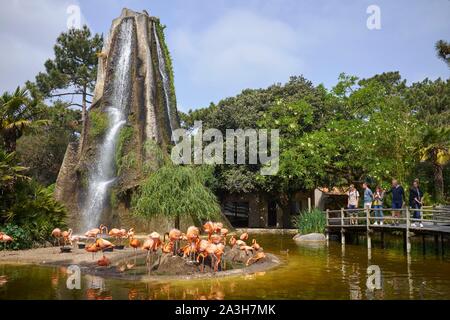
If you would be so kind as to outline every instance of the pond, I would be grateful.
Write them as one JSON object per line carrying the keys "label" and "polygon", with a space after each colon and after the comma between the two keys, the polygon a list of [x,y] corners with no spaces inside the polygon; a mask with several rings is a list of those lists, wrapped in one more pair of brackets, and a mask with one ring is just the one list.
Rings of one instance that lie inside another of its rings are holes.
{"label": "pond", "polygon": [[[376,241],[369,257],[367,249],[362,240],[359,245],[347,244],[344,251],[339,242],[330,241],[328,245],[298,245],[289,236],[267,235],[254,235],[265,250],[279,256],[283,264],[275,269],[254,274],[221,278],[167,281],[134,281],[103,278],[90,275],[82,275],[81,290],[70,290],[66,288],[67,272],[66,268],[16,265],[0,265],[0,299],[233,299],[450,299],[450,260],[448,255],[436,254],[432,242],[428,243],[424,254],[421,243],[413,243],[413,253],[407,257],[403,252],[401,242],[398,237],[389,239],[386,249],[381,249]],[[381,269],[381,289],[373,291],[368,290],[366,285],[367,269],[369,265],[378,265]]]}

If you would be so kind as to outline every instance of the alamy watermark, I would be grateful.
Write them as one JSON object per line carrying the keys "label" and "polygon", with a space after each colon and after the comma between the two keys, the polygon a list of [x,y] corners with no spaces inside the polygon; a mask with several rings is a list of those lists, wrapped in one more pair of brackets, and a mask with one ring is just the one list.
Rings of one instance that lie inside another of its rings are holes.
{"label": "alamy watermark", "polygon": [[366,283],[367,288],[371,291],[378,290],[382,289],[381,282],[381,270],[379,266],[377,265],[370,265],[367,269],[367,275],[368,277]]}
{"label": "alamy watermark", "polygon": [[191,131],[184,129],[178,129],[173,131],[172,138],[175,144],[171,154],[171,158],[174,164],[206,164],[210,165],[219,164],[239,165],[250,164],[261,164],[260,174],[264,175],[276,175],[279,169],[279,129],[273,129],[269,130],[265,129],[226,129],[226,139],[225,143],[222,132],[217,129],[208,129],[203,132],[203,126],[201,121],[195,121],[194,126],[195,130]]}
{"label": "alamy watermark", "polygon": [[368,5],[366,12],[369,16],[366,21],[366,25],[369,30],[380,30],[381,28],[381,10],[379,6],[377,5],[370,5],[369,7]]}
{"label": "alamy watermark", "polygon": [[77,5],[69,5],[66,10],[66,12],[68,16],[66,23],[68,29],[81,29],[81,10],[79,6]]}

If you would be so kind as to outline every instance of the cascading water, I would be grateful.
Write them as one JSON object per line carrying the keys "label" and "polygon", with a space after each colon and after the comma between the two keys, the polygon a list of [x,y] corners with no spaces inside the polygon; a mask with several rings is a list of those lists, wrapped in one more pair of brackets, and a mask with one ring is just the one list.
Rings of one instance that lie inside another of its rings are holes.
{"label": "cascading water", "polygon": [[83,226],[84,230],[98,226],[107,196],[111,185],[116,180],[114,164],[116,145],[120,130],[126,122],[126,113],[129,99],[130,85],[131,60],[133,27],[133,19],[124,19],[120,27],[117,42],[117,59],[112,77],[111,104],[106,110],[109,120],[109,125],[103,142],[99,149],[97,166],[90,173],[88,194],[83,213]]}
{"label": "cascading water", "polygon": [[171,109],[170,100],[170,80],[168,76],[167,71],[164,55],[162,51],[160,41],[156,29],[155,23],[153,23],[153,29],[154,35],[156,42],[156,47],[157,51],[158,59],[159,72],[161,76],[163,84],[163,88],[165,100],[167,119],[168,119],[171,131],[173,132],[172,121]]}

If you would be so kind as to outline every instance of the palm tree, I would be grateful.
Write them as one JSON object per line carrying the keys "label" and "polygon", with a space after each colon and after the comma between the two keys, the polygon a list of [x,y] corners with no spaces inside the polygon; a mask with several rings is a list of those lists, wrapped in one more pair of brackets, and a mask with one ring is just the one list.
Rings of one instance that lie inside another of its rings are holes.
{"label": "palm tree", "polygon": [[11,189],[14,185],[17,180],[26,179],[30,179],[22,174],[28,168],[16,165],[15,153],[7,153],[0,148],[0,191]]}
{"label": "palm tree", "polygon": [[48,120],[36,120],[39,110],[39,102],[29,98],[27,89],[21,89],[19,86],[13,94],[6,92],[0,97],[0,136],[2,137],[4,146],[7,153],[15,152],[16,148],[17,140],[21,137],[26,130],[35,128],[38,126],[47,124]]}
{"label": "palm tree", "polygon": [[441,128],[427,128],[423,137],[423,146],[420,150],[421,161],[430,161],[433,165],[435,188],[435,192],[436,200],[440,201],[443,199],[444,191],[443,166],[450,162],[450,127],[443,127]]}

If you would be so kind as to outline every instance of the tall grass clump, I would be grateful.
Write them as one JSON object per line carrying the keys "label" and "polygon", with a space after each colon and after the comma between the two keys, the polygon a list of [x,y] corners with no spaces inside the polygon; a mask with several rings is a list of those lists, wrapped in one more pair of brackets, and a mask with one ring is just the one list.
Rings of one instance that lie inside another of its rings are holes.
{"label": "tall grass clump", "polygon": [[293,222],[294,226],[298,229],[300,234],[318,233],[322,233],[325,231],[326,221],[325,213],[318,209],[314,209],[310,212],[306,211],[308,210],[303,211],[297,216],[293,217]]}

